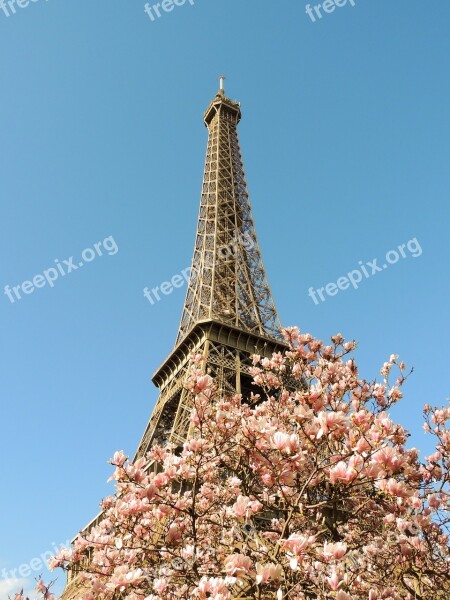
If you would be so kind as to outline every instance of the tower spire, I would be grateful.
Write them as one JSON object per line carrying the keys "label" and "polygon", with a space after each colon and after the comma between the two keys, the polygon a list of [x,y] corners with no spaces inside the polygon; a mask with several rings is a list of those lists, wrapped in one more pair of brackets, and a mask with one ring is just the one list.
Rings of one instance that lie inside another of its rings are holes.
{"label": "tower spire", "polygon": [[200,206],[199,218],[190,278],[177,339],[178,344],[200,320],[214,320],[234,326],[246,331],[267,337],[280,338],[281,326],[265,272],[254,224],[237,132],[237,126],[241,118],[240,105],[225,96],[223,85],[224,76],[220,76],[219,94],[215,96],[204,114],[204,121],[208,131],[208,141]]}

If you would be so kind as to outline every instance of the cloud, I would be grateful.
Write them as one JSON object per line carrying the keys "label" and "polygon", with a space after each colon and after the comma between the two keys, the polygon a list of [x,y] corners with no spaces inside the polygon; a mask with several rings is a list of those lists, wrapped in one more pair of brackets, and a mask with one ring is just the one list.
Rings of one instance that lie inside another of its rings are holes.
{"label": "cloud", "polygon": [[9,594],[13,595],[23,589],[25,594],[30,596],[34,590],[34,585],[31,580],[27,579],[13,578],[15,579],[0,579],[0,596],[1,600],[6,600]]}

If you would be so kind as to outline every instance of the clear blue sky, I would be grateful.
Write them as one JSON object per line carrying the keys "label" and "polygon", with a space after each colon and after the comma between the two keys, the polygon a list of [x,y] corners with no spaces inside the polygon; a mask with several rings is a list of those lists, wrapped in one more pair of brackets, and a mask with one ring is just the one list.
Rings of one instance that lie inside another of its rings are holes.
{"label": "clear blue sky", "polygon": [[[429,451],[421,426],[422,403],[444,403],[448,394],[448,323],[450,147],[449,2],[413,0],[357,0],[314,22],[305,13],[305,1],[194,0],[151,22],[142,0],[103,0],[76,2],[39,0],[7,17],[0,8],[0,138],[1,142],[0,219],[1,418],[0,569],[14,569],[73,536],[96,513],[99,500],[110,491],[108,459],[116,449],[135,451],[158,393],[149,379],[175,342],[185,287],[152,306],[142,295],[144,286],[155,287],[189,265],[193,248],[206,140],[201,114],[216,91],[218,74],[225,73],[227,95],[242,102],[240,136],[257,228],[269,278],[282,321],[323,338],[340,331],[360,342],[357,357],[363,376],[374,378],[382,362],[394,352],[416,368],[396,416],[412,430],[411,444]],[[414,238],[421,244],[422,256],[401,258],[398,263],[316,305],[308,294],[376,257],[382,265],[385,253]],[[3,293],[5,285],[16,286],[73,255],[78,263],[82,250],[112,235],[119,251],[105,255],[14,302]],[[0,599],[7,598],[7,586],[0,578]]]}

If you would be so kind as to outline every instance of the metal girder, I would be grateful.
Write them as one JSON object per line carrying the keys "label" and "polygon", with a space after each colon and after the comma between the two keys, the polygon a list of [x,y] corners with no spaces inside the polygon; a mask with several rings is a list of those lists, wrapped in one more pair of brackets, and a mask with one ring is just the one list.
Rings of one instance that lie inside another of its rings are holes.
{"label": "metal girder", "polygon": [[160,389],[160,394],[136,454],[135,458],[143,457],[154,444],[164,444],[169,442],[181,445],[186,438],[189,427],[190,412],[189,395],[185,387],[191,354],[200,354],[204,355],[203,369],[213,376],[220,392],[228,396],[241,391],[243,378],[250,380],[251,355],[256,353],[267,357],[286,348],[285,344],[275,339],[259,336],[219,322],[207,321],[197,324],[187,337],[181,342],[154,375],[153,380]]}

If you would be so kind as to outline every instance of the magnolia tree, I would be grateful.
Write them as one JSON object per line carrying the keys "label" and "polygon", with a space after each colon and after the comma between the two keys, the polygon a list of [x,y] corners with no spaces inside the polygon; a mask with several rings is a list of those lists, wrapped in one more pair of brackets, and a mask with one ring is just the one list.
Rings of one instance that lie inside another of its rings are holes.
{"label": "magnolia tree", "polygon": [[[201,356],[194,356],[188,386],[192,402],[191,432],[183,448],[154,447],[147,457],[132,463],[121,451],[114,454],[116,492],[102,502],[103,516],[100,524],[78,537],[72,549],[62,550],[51,562],[52,568],[61,567],[79,577],[84,600],[126,599],[130,600],[229,599],[394,599],[446,599],[450,597],[450,557],[448,541],[450,498],[449,472],[450,458],[450,408],[425,408],[425,430],[436,437],[436,452],[420,463],[417,449],[406,447],[407,431],[389,418],[389,409],[402,398],[401,388],[407,376],[404,364],[394,355],[381,367],[382,382],[369,382],[360,378],[352,354],[356,344],[336,335],[329,346],[294,328],[284,331],[289,349],[268,359],[254,356],[252,373],[257,393],[245,401],[240,396],[224,397],[204,370]],[[55,598],[41,580],[40,593],[49,600]]]}

